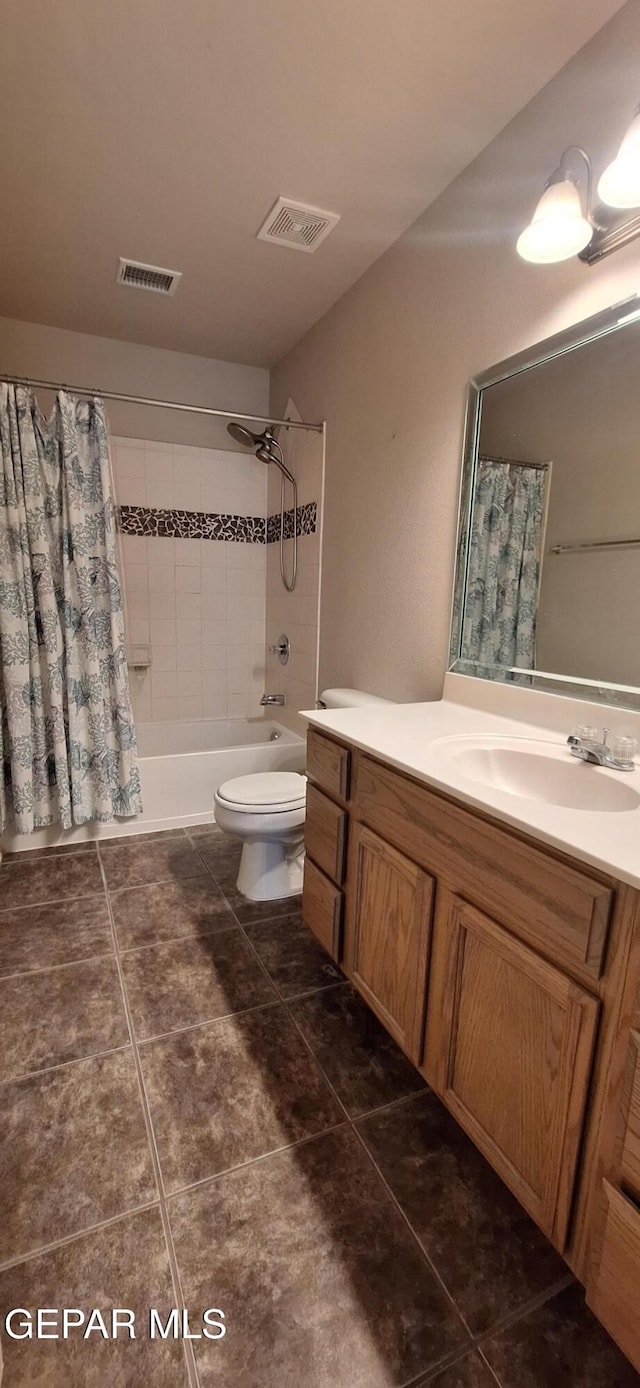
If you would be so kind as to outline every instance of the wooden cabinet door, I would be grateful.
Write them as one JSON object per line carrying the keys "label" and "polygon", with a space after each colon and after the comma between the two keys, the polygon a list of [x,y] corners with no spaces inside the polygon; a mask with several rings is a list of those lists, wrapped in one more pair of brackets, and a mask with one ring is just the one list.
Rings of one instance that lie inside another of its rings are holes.
{"label": "wooden cabinet door", "polygon": [[434,882],[424,871],[361,824],[355,822],[350,843],[344,946],[344,965],[354,984],[394,1038],[416,1064],[420,1063],[423,1038],[431,916]]}
{"label": "wooden cabinet door", "polygon": [[482,913],[448,891],[440,890],[435,924],[425,1074],[444,1099],[448,1107],[542,1229],[560,1250],[564,1248],[586,1100],[599,1004],[592,996]]}

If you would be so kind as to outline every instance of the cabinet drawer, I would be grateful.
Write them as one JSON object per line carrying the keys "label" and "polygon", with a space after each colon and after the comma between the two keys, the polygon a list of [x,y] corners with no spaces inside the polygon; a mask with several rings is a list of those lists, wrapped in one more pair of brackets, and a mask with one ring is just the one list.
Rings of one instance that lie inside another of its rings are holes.
{"label": "cabinet drawer", "polygon": [[550,856],[476,814],[472,814],[438,794],[382,766],[367,756],[359,757],[356,808],[358,817],[430,872],[447,880],[451,885],[553,961],[564,965],[590,983],[600,975],[613,894],[610,886]]}
{"label": "cabinet drawer", "polygon": [[309,784],[307,788],[306,805],[305,838],[306,851],[318,866],[338,885],[342,884],[344,877],[344,867],[347,819],[347,814],[313,785]]}
{"label": "cabinet drawer", "polygon": [[624,1099],[627,1115],[627,1120],[622,1153],[621,1170],[621,1178],[623,1183],[630,1188],[636,1198],[640,1201],[640,1032],[631,1032],[625,1080],[625,1092]]}
{"label": "cabinet drawer", "polygon": [[302,911],[304,920],[326,950],[336,962],[340,961],[343,903],[343,895],[309,858],[305,858]]}
{"label": "cabinet drawer", "polygon": [[307,740],[307,773],[309,778],[314,781],[333,798],[346,802],[349,797],[350,769],[350,753],[348,749],[310,728]]}
{"label": "cabinet drawer", "polygon": [[587,1302],[637,1370],[640,1370],[640,1320],[638,1314],[640,1303],[640,1210],[620,1193],[604,1181],[604,1196],[606,1207],[602,1244],[587,1287]]}

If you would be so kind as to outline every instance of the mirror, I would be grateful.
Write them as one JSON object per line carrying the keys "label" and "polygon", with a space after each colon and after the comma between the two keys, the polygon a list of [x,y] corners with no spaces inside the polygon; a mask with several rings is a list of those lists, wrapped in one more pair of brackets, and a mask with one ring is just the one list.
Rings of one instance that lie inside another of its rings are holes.
{"label": "mirror", "polygon": [[457,672],[548,689],[599,701],[640,709],[640,303],[636,297],[484,373],[469,384],[452,627],[450,668]]}

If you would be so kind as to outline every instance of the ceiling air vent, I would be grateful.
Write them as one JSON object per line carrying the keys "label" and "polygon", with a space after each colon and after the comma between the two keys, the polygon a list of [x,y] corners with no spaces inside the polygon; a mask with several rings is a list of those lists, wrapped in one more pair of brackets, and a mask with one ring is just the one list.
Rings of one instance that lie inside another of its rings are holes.
{"label": "ceiling air vent", "polygon": [[144,289],[152,292],[170,296],[175,293],[182,273],[121,258],[116,278],[116,282],[140,289]]}
{"label": "ceiling air vent", "polygon": [[257,238],[278,243],[305,252],[314,252],[340,219],[340,215],[279,197],[258,232]]}

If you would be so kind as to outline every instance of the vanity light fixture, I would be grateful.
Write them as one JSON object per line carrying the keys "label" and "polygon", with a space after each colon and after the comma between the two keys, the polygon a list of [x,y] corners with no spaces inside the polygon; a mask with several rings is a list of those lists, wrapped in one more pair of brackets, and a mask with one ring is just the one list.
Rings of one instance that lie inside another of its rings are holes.
{"label": "vanity light fixture", "polygon": [[[592,167],[588,154],[579,146],[569,146],[563,153],[559,165],[548,179],[531,221],[518,238],[517,251],[522,258],[533,263],[548,264],[568,259],[576,255],[584,262],[591,265],[640,235],[640,106],[638,106],[614,160],[606,168],[598,183],[598,205],[592,207]],[[619,212],[638,208],[635,217],[624,219]]]}
{"label": "vanity light fixture", "polygon": [[598,196],[607,206],[618,209],[640,208],[640,106],[637,106],[633,119],[625,134],[616,157],[605,170],[598,183]]}
{"label": "vanity light fixture", "polygon": [[[570,146],[563,152],[560,163],[547,181],[544,192],[537,205],[531,221],[518,238],[517,251],[522,258],[533,263],[552,263],[571,258],[587,246],[593,236],[593,228],[588,213],[591,197],[592,173],[590,160],[586,152],[577,146]],[[579,186],[579,177],[570,168],[576,154],[584,161],[587,176],[584,208]]]}

